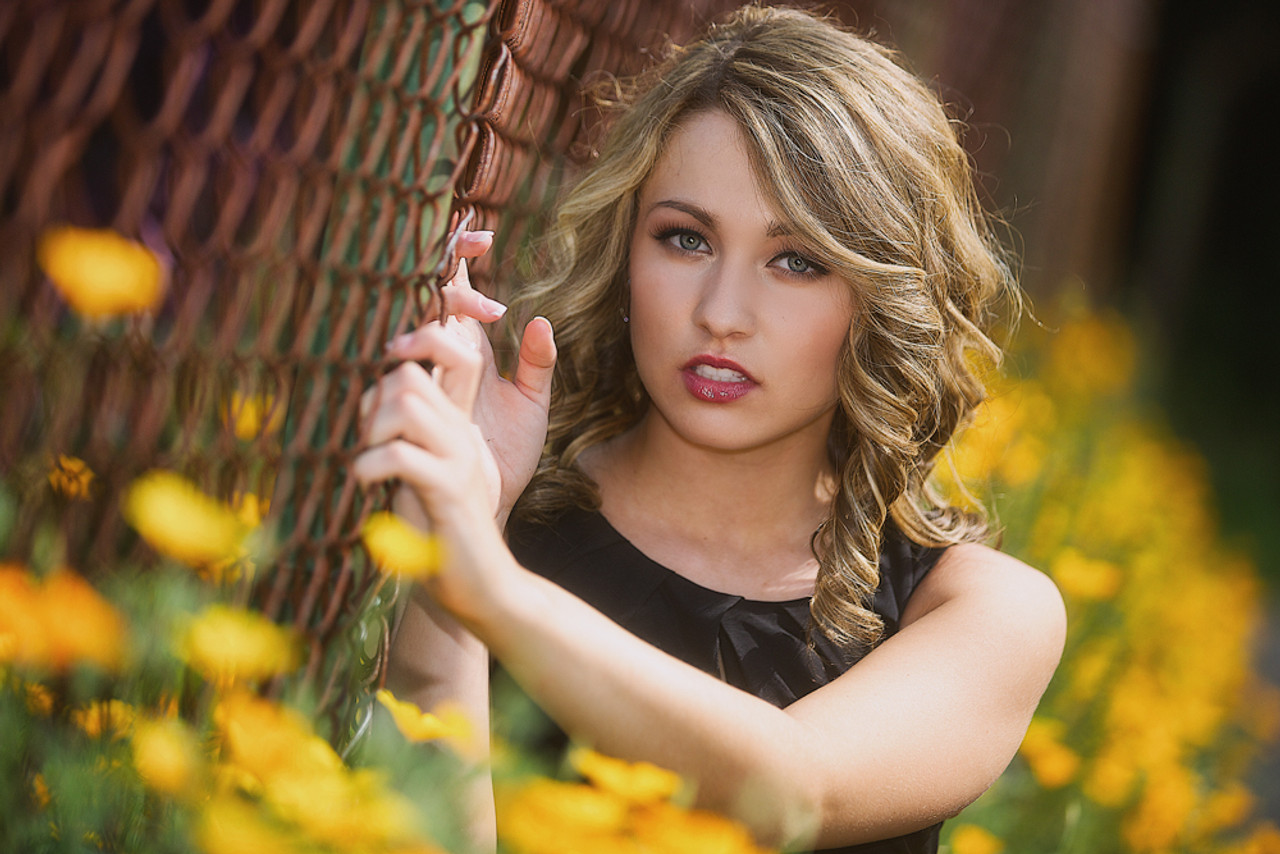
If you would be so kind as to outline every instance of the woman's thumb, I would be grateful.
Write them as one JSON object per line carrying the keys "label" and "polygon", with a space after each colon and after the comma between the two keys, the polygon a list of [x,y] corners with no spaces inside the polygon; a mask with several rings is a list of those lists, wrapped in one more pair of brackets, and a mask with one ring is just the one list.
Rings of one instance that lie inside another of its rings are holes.
{"label": "woman's thumb", "polygon": [[530,396],[549,401],[552,378],[557,352],[551,323],[545,317],[535,317],[525,328],[521,341],[514,381]]}

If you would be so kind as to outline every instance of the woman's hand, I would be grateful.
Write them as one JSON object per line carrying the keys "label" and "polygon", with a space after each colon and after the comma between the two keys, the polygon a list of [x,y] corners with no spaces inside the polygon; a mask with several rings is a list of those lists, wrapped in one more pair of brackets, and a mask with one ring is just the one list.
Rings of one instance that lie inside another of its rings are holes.
{"label": "woman's hand", "polygon": [[416,362],[406,362],[365,393],[361,405],[366,415],[365,448],[355,459],[352,472],[363,485],[399,479],[412,500],[398,502],[396,510],[416,524],[431,531],[440,540],[445,564],[440,575],[426,585],[434,598],[454,616],[465,615],[470,608],[482,606],[489,591],[502,589],[496,577],[512,560],[498,560],[507,551],[493,519],[501,485],[494,458],[478,426],[470,419],[485,364],[477,343],[454,321],[443,324],[432,322],[414,333],[419,353],[434,366],[429,371]]}
{"label": "woman's hand", "polygon": [[[545,318],[534,318],[524,330],[513,381],[499,376],[490,343],[481,330],[478,322],[493,322],[504,315],[506,307],[471,288],[465,259],[480,256],[492,246],[492,232],[465,232],[459,236],[456,252],[463,259],[453,280],[443,288],[446,325],[458,324],[476,345],[482,360],[482,370],[471,414],[491,452],[500,483],[494,511],[501,525],[534,474],[545,442],[552,375],[557,357],[551,325]],[[430,325],[397,338],[388,345],[389,356],[415,360],[426,359]]]}

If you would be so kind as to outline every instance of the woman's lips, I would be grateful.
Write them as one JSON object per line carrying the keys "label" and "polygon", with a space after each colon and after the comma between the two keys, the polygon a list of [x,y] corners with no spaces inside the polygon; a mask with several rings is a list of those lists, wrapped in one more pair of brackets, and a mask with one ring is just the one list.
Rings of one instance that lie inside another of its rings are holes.
{"label": "woman's lips", "polygon": [[709,356],[698,356],[688,361],[682,368],[682,377],[690,393],[701,400],[711,402],[729,402],[740,398],[756,387],[757,383],[741,366],[731,360]]}

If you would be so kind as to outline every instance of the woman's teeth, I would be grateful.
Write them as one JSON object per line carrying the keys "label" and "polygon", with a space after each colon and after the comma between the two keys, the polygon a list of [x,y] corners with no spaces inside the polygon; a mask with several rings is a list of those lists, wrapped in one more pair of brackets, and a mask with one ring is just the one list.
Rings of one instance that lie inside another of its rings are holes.
{"label": "woman's teeth", "polygon": [[743,382],[747,379],[744,375],[736,371],[725,368],[719,368],[704,364],[699,364],[693,367],[693,372],[697,375],[705,379],[722,382]]}

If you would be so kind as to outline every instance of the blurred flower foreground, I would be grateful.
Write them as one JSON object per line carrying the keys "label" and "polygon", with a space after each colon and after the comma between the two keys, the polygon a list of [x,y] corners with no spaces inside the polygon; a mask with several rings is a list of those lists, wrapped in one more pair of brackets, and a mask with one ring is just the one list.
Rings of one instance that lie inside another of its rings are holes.
{"label": "blurred flower foreground", "polygon": [[[27,482],[0,474],[0,594],[0,851],[256,852],[467,852],[465,794],[476,777],[477,733],[455,707],[424,711],[379,690],[372,727],[337,747],[321,736],[309,696],[287,690],[304,657],[298,636],[243,605],[243,581],[270,570],[271,532],[262,530],[264,496],[244,494],[227,503],[205,494],[182,473],[160,469],[143,473],[112,508],[159,558],[146,566],[67,567],[54,525],[24,553],[15,554],[9,539]],[[1013,766],[985,797],[946,827],[944,842],[952,854],[1011,852],[1267,852],[1280,850],[1277,829],[1251,820],[1252,798],[1242,782],[1252,754],[1276,733],[1280,702],[1250,671],[1250,641],[1259,618],[1259,587],[1251,564],[1218,542],[1202,462],[1131,400],[1136,346],[1122,322],[1083,313],[1049,334],[1033,328],[1018,359],[1022,381],[999,381],[991,402],[954,451],[954,474],[995,507],[1008,550],[1053,574],[1067,599],[1071,624],[1066,656]],[[491,751],[503,852],[688,852],[734,854],[762,851],[739,824],[689,808],[690,789],[668,771],[577,750],[552,774],[514,737]],[[164,294],[163,269],[142,247],[111,234],[60,231],[41,244],[41,265],[87,336],[123,334],[120,318],[148,311]],[[374,513],[364,531],[365,548],[389,574],[418,577],[433,571],[435,546],[394,517]],[[40,482],[66,511],[96,499],[96,474],[68,448],[47,463]],[[224,408],[238,436],[279,429],[282,406],[245,391]]]}
{"label": "blurred flower foreground", "polygon": [[1251,762],[1280,729],[1280,694],[1252,672],[1253,647],[1262,617],[1261,583],[1249,558],[1226,547],[1219,537],[1205,463],[1194,450],[1178,442],[1134,391],[1138,346],[1130,329],[1117,315],[1075,309],[1043,328],[1024,326],[1021,348],[1010,357],[1020,381],[995,380],[991,398],[954,448],[952,476],[993,509],[1005,550],[1052,575],[1067,601],[1069,628],[1064,659],[1037,711],[1017,758],[996,784],[943,832],[952,854],[1155,852],[1280,852],[1280,833],[1270,822],[1253,819],[1254,799],[1245,784]]}
{"label": "blurred flower foreground", "polygon": [[[130,852],[428,854],[469,851],[467,794],[486,771],[491,772],[501,807],[502,850],[508,854],[629,851],[755,854],[761,851],[741,824],[688,807],[692,794],[673,773],[578,750],[558,769],[518,744],[496,745],[487,767],[480,764],[488,741],[455,706],[424,711],[382,689],[349,700],[366,713],[345,716],[371,725],[334,733],[325,728],[308,680],[294,678],[307,659],[303,637],[246,606],[248,585],[272,573],[272,544],[280,535],[263,524],[269,495],[239,492],[226,501],[205,493],[186,473],[156,467],[135,477],[108,507],[99,473],[71,449],[0,472],[0,852]],[[65,315],[57,335],[111,344],[147,333],[166,296],[166,265],[145,246],[109,231],[58,227],[41,236],[37,260]],[[68,566],[59,520],[88,509],[123,520],[151,554],[147,565]],[[392,587],[436,571],[436,544],[389,512],[370,514],[362,532],[362,545]],[[247,389],[230,393],[212,416],[245,447],[285,426],[281,400]],[[56,513],[32,540],[14,535],[32,489]],[[22,318],[0,318],[0,335],[22,339]],[[52,398],[44,403],[56,411],[69,405]]]}

